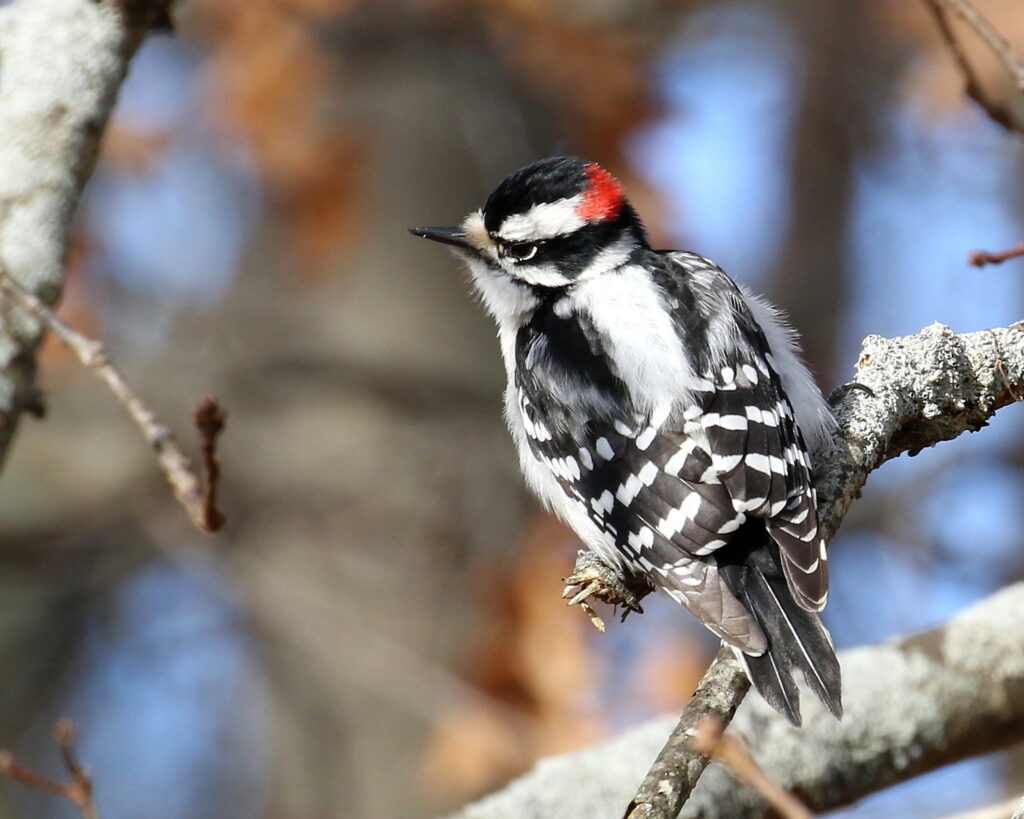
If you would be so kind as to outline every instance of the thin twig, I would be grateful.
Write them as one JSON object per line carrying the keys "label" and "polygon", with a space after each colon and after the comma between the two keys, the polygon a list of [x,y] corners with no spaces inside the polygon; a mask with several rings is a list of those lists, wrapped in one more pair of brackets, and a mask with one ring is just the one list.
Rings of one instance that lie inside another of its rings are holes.
{"label": "thin twig", "polygon": [[0,773],[28,787],[58,795],[75,805],[84,819],[99,819],[92,797],[93,785],[92,780],[78,761],[73,748],[74,727],[72,721],[66,718],[60,718],[54,726],[54,738],[58,746],[64,766],[71,777],[71,781],[65,783],[54,780],[40,774],[17,761],[11,752],[4,750],[0,752]]}
{"label": "thin twig", "polygon": [[783,819],[812,819],[812,814],[802,803],[786,790],[767,777],[736,737],[725,734],[723,722],[713,717],[707,717],[699,724],[691,742],[694,749],[709,758],[720,762],[728,768],[736,778],[758,791]]}
{"label": "thin twig", "polygon": [[990,118],[1008,130],[1024,133],[1021,124],[1017,122],[1006,105],[999,104],[989,98],[968,59],[962,44],[953,31],[946,13],[951,12],[972,28],[998,60],[1011,78],[1017,90],[1024,95],[1024,66],[1008,41],[966,0],[925,0],[926,5],[932,13],[941,34],[965,81],[965,93],[981,106]]}
{"label": "thin twig", "polygon": [[217,441],[225,426],[227,414],[215,398],[207,396],[196,408],[194,414],[195,422],[200,438],[203,472],[203,503],[204,517],[213,532],[221,527],[225,519],[217,504],[217,492],[220,474],[220,462],[217,451]]}
{"label": "thin twig", "polygon": [[1008,260],[1024,257],[1024,243],[1021,244],[1007,250],[999,252],[991,252],[980,250],[972,251],[968,256],[968,263],[979,268],[989,264],[1000,264]]}
{"label": "thin twig", "polygon": [[214,507],[217,468],[215,454],[209,461],[205,451],[208,443],[212,447],[217,435],[210,437],[201,430],[204,449],[204,462],[209,470],[212,461],[214,468],[208,477],[213,479],[206,489],[192,470],[190,463],[170,429],[158,421],[154,413],[144,404],[109,358],[102,344],[73,329],[58,316],[37,296],[20,285],[0,263],[0,291],[44,324],[63,343],[73,351],[83,365],[105,382],[118,400],[125,408],[157,455],[158,462],[177,499],[185,509],[193,523],[203,532],[214,532],[223,524],[223,517]]}
{"label": "thin twig", "polygon": [[727,725],[750,687],[750,682],[731,649],[723,645],[700,682],[693,696],[687,704],[668,741],[659,754],[626,810],[625,819],[675,819],[708,764],[707,756],[693,748],[691,741],[701,723],[709,717],[717,720],[720,725]]}
{"label": "thin twig", "polygon": [[1011,44],[968,0],[939,0],[973,30],[978,35],[1001,64],[1014,83],[1018,91],[1024,93],[1024,65]]}

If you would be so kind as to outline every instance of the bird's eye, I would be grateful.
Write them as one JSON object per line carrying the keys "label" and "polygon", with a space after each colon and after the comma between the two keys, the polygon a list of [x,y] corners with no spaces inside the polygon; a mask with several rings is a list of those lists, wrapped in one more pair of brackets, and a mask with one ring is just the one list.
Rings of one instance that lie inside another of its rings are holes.
{"label": "bird's eye", "polygon": [[535,244],[524,242],[510,244],[506,246],[506,254],[516,262],[526,261],[532,258],[537,254],[538,246]]}

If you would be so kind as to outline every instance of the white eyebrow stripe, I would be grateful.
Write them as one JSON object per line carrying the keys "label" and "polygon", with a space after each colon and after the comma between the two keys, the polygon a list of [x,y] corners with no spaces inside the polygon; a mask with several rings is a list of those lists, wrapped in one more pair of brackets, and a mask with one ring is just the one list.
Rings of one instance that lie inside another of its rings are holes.
{"label": "white eyebrow stripe", "polygon": [[582,202],[582,193],[553,202],[537,204],[524,213],[514,214],[505,219],[496,234],[501,239],[507,241],[542,240],[570,233],[584,226],[585,222],[578,214],[577,210]]}

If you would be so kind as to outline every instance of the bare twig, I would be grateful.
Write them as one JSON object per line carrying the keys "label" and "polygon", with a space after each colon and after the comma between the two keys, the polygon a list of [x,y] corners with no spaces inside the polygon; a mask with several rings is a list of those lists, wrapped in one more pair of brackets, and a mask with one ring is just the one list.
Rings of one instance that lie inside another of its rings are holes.
{"label": "bare twig", "polygon": [[758,791],[773,808],[785,819],[811,819],[812,814],[798,799],[767,777],[736,737],[724,734],[724,727],[721,721],[712,717],[707,717],[698,725],[691,743],[694,749],[707,757],[720,762],[730,770],[736,778]]}
{"label": "bare twig", "polygon": [[940,0],[943,4],[972,29],[982,40],[999,61],[1017,89],[1024,94],[1024,65],[1008,40],[1000,34],[982,14],[967,0]]}
{"label": "bare twig", "polygon": [[[216,437],[223,425],[223,414],[213,401],[214,415],[219,414],[214,433],[209,410],[205,411],[202,421],[207,428],[200,428],[207,479],[206,488],[192,470],[189,460],[172,433],[141,400],[109,358],[102,344],[73,329],[58,316],[37,296],[20,285],[0,263],[0,289],[8,298],[31,314],[72,350],[84,366],[105,382],[132,418],[156,453],[159,464],[177,499],[185,509],[193,523],[203,532],[214,532],[223,524],[223,517],[215,507],[216,481],[219,470],[214,448]],[[197,409],[197,425],[201,422]]]}
{"label": "bare twig", "polygon": [[1024,66],[1008,41],[966,0],[925,0],[926,5],[932,13],[945,42],[956,62],[965,82],[965,93],[981,106],[990,118],[1008,130],[1024,133],[1021,124],[1017,122],[1006,105],[1000,104],[989,98],[968,59],[962,44],[953,31],[946,12],[954,14],[971,28],[993,53],[1010,77],[1017,91],[1024,94]]}
{"label": "bare twig", "polygon": [[666,744],[662,749],[626,810],[625,819],[654,819],[664,817],[676,817],[708,764],[708,756],[693,747],[691,740],[700,724],[711,717],[722,726],[728,724],[750,687],[750,682],[730,648],[723,645],[703,677]]}
{"label": "bare twig", "polygon": [[199,432],[203,467],[203,507],[204,517],[211,531],[217,531],[224,523],[224,516],[217,506],[217,492],[220,474],[220,462],[217,452],[217,441],[225,426],[227,413],[219,404],[215,398],[207,396],[197,407],[194,414],[196,427]]}
{"label": "bare twig", "polygon": [[11,752],[4,750],[0,752],[0,773],[28,787],[49,792],[62,797],[72,803],[79,811],[84,819],[99,819],[92,797],[93,784],[91,779],[79,762],[74,752],[73,743],[74,726],[70,719],[60,718],[54,726],[54,738],[58,746],[64,766],[71,777],[71,782],[60,782],[39,774],[16,760]]}
{"label": "bare twig", "polygon": [[988,264],[1000,264],[1008,260],[1016,258],[1024,257],[1024,243],[1007,250],[999,252],[991,252],[979,250],[973,251],[968,255],[968,264],[978,267],[982,267]]}

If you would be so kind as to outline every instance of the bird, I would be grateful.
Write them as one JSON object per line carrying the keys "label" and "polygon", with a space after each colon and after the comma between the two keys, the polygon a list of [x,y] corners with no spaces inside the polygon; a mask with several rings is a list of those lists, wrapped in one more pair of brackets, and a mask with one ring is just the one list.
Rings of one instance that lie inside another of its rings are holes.
{"label": "bird", "polygon": [[835,419],[802,359],[796,335],[778,309],[729,277],[719,266],[694,252],[655,250],[621,183],[600,164],[571,156],[545,158],[518,170],[500,182],[481,207],[455,226],[409,228],[411,234],[448,245],[467,264],[472,286],[495,322],[507,379],[503,408],[527,485],[604,564],[681,604],[735,652],[757,692],[796,727],[802,724],[796,670],[832,715],[842,718],[841,672],[830,635],[819,617],[828,593],[827,557],[812,479],[811,451],[835,433]]}

